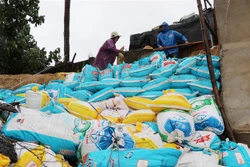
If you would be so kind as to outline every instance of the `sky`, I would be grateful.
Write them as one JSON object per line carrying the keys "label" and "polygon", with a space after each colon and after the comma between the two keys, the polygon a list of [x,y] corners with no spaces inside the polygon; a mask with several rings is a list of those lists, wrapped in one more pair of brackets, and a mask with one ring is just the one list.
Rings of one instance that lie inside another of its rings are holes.
{"label": "sky", "polygon": [[[90,53],[95,57],[102,44],[109,38],[112,31],[116,31],[122,35],[116,45],[119,50],[123,45],[127,51],[129,46],[130,35],[144,32],[149,30],[165,21],[171,24],[175,21],[179,21],[182,16],[191,14],[193,12],[198,14],[196,0],[167,0],[161,1],[149,0],[145,1],[139,0],[122,0],[114,0],[110,1],[104,0],[71,0],[70,31],[70,61],[75,53],[77,53],[75,61],[76,62],[88,59]],[[62,58],[63,56],[63,49],[64,7],[64,0],[40,0],[40,8],[39,15],[45,15],[45,23],[37,27],[32,26],[31,33],[37,41],[39,48],[45,47],[47,51],[51,51],[60,46]]]}

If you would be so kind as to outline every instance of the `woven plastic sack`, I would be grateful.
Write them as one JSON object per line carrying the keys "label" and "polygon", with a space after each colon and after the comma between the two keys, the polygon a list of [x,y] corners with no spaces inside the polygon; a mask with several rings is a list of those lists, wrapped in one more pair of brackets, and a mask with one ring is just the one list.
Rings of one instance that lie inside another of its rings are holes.
{"label": "woven plastic sack", "polygon": [[150,64],[154,64],[158,66],[160,65],[158,64],[162,63],[160,62],[166,59],[166,55],[164,51],[157,51],[155,52],[149,56],[150,58]]}
{"label": "woven plastic sack", "polygon": [[[192,90],[200,92],[199,93],[199,95],[209,95],[213,94],[213,90],[211,80],[201,80],[203,81],[199,81],[188,83],[189,86]],[[217,81],[216,83],[218,88],[219,90],[221,85],[220,82]]]}
{"label": "woven plastic sack", "polygon": [[147,105],[152,103],[152,100],[146,98],[138,97],[132,97],[124,99],[124,101],[128,107],[136,110],[145,109],[150,109],[150,107],[151,106]]}
{"label": "woven plastic sack", "polygon": [[122,123],[129,124],[140,122],[154,122],[156,119],[156,112],[155,114],[152,110],[148,109],[134,110],[131,109],[127,116],[125,118]]}
{"label": "woven plastic sack", "polygon": [[113,77],[113,70],[111,64],[109,64],[107,68],[101,71],[99,71],[99,75],[98,80],[100,81],[104,79],[114,78]]}
{"label": "woven plastic sack", "polygon": [[[196,56],[196,62],[197,66],[208,66],[207,61],[206,55],[198,55],[200,56]],[[211,55],[212,60],[212,64],[214,68],[219,68],[220,66],[220,58],[219,56]]]}
{"label": "woven plastic sack", "polygon": [[149,82],[149,79],[148,79],[144,77],[127,77],[129,78],[125,78],[121,81],[120,86],[123,87],[142,87]]}
{"label": "woven plastic sack", "polygon": [[71,102],[67,105],[66,106],[67,110],[68,108],[69,113],[78,117],[84,120],[96,119],[98,114],[101,110],[98,108],[94,108],[96,107],[92,105],[87,102],[79,101],[73,101]]}
{"label": "woven plastic sack", "polygon": [[131,70],[129,72],[130,77],[146,77],[156,69],[156,66],[154,65],[148,65],[141,67],[137,69]]}
{"label": "woven plastic sack", "polygon": [[71,98],[75,98],[79,100],[86,101],[90,100],[88,99],[94,94],[90,91],[86,90],[77,90],[79,91],[74,91],[67,94],[66,96]]}
{"label": "woven plastic sack", "polygon": [[163,141],[172,142],[178,141],[179,142],[188,141],[192,139],[194,135],[195,132],[194,123],[193,117],[188,113],[181,110],[165,110],[165,111],[158,114],[157,117],[157,124]]}
{"label": "woven plastic sack", "polygon": [[[119,150],[109,150],[97,151],[89,153],[87,159],[86,164],[85,162],[84,167],[96,167],[111,166],[118,167],[116,166],[123,167],[153,167],[160,166],[175,167],[181,154],[181,151],[175,149],[169,148],[163,148],[154,150],[148,149],[141,149]],[[119,161],[116,160],[119,159]],[[102,157],[104,158],[99,158]]]}
{"label": "woven plastic sack", "polygon": [[83,164],[86,160],[87,156],[90,152],[96,151],[109,149],[114,147],[116,144],[119,148],[128,149],[134,148],[135,144],[132,138],[128,133],[124,131],[122,127],[112,127],[106,122],[108,121],[102,121],[98,124],[95,123],[89,127],[86,133],[85,137],[81,144],[81,155],[83,160]]}
{"label": "woven plastic sack", "polygon": [[161,62],[161,67],[165,67],[173,64],[178,64],[178,62],[173,59],[167,59],[169,60],[165,60]]}
{"label": "woven plastic sack", "polygon": [[97,81],[98,79],[99,72],[98,69],[90,65],[85,65],[82,70],[82,73],[81,82],[85,83],[83,82],[86,82]]}
{"label": "woven plastic sack", "polygon": [[178,163],[177,166],[178,167],[219,167],[218,163],[219,155],[213,152],[203,153],[205,152],[199,151],[190,151],[188,152],[184,152],[180,158]]}
{"label": "woven plastic sack", "polygon": [[38,84],[34,83],[30,83],[32,84],[28,84],[23,86],[19,88],[18,88],[11,93],[16,94],[24,93],[28,90],[32,90],[33,87],[36,86],[38,87],[38,90],[40,90],[44,89],[45,85]]}
{"label": "woven plastic sack", "polygon": [[114,65],[113,68],[113,75],[114,73],[113,78],[118,79],[120,79],[120,77],[124,64],[120,64],[118,65]]}
{"label": "woven plastic sack", "polygon": [[196,92],[189,88],[187,88],[175,89],[177,88],[173,89],[174,91],[184,96],[188,99],[195,98],[199,92],[197,90]]}
{"label": "woven plastic sack", "polygon": [[145,91],[147,92],[143,92],[137,95],[137,96],[150,99],[153,100],[157,98],[158,98],[158,97],[163,95],[163,91]]}
{"label": "woven plastic sack", "polygon": [[123,95],[125,97],[131,97],[135,96],[143,91],[142,90],[140,87],[120,87],[115,89],[114,88],[114,93]]}
{"label": "woven plastic sack", "polygon": [[230,141],[227,140],[222,142],[220,152],[220,164],[229,167],[246,167],[250,166],[250,150],[247,145],[241,143],[237,143]]}
{"label": "woven plastic sack", "polygon": [[109,79],[104,79],[96,83],[95,87],[97,90],[101,90],[106,88],[109,87],[115,88],[119,87],[121,81],[119,79],[115,79],[111,78]]}
{"label": "woven plastic sack", "polygon": [[186,143],[188,147],[189,147],[194,151],[201,151],[205,149],[205,150],[209,148],[213,150],[219,150],[221,145],[221,141],[217,135],[215,133],[207,131],[196,131],[194,136],[191,140]]}
{"label": "woven plastic sack", "polygon": [[150,63],[150,57],[145,57],[139,60],[139,65],[142,66],[149,65]]}
{"label": "woven plastic sack", "polygon": [[149,104],[150,108],[155,112],[160,112],[164,110],[165,109],[179,109],[189,111],[192,109],[192,106],[191,106],[186,98],[180,94],[176,93],[167,93],[162,96],[159,97],[154,100],[153,100],[151,104]]}
{"label": "woven plastic sack", "polygon": [[72,81],[74,82],[69,82],[63,83],[65,86],[73,90],[78,86],[79,86],[80,82],[78,81]]}
{"label": "woven plastic sack", "polygon": [[49,115],[42,113],[37,112],[33,112],[21,113],[15,113],[11,115],[7,122],[2,130],[2,132],[5,136],[9,138],[13,138],[17,140],[29,142],[38,142],[44,145],[48,145],[56,153],[62,153],[65,157],[69,158],[74,159],[78,145],[79,145],[82,134],[73,132],[73,130],[75,117],[71,116],[68,114],[55,114]]}
{"label": "woven plastic sack", "polygon": [[136,146],[136,148],[140,148],[155,149],[162,148],[163,146],[163,144],[160,136],[159,133],[157,133],[148,125],[137,122],[136,124],[127,125],[124,127],[130,134],[135,142]]}
{"label": "woven plastic sack", "polygon": [[89,102],[96,102],[108,99],[114,97],[113,89],[112,87],[108,87],[94,94],[89,98]]}
{"label": "woven plastic sack", "polygon": [[213,132],[218,135],[222,134],[224,130],[224,123],[220,112],[217,105],[216,105],[215,101],[212,96],[206,95],[208,96],[202,96],[195,98],[189,100],[190,104],[192,105],[192,109],[191,113],[194,118],[195,126],[196,130],[204,130]]}
{"label": "woven plastic sack", "polygon": [[130,76],[129,73],[130,71],[138,68],[138,65],[136,64],[125,64],[124,66],[123,64],[122,71],[120,77],[122,79]]}
{"label": "woven plastic sack", "polygon": [[154,79],[161,78],[165,78],[163,77],[167,78],[173,75],[174,74],[177,67],[177,66],[176,64],[172,64],[165,67],[162,67],[156,70],[152,73],[149,75]]}
{"label": "woven plastic sack", "polygon": [[[191,69],[191,73],[196,76],[199,77],[207,79],[211,79],[210,78],[209,70],[207,66],[197,66],[189,68]],[[220,77],[220,70],[214,68],[213,71],[214,69],[214,74],[217,81]]]}
{"label": "woven plastic sack", "polygon": [[183,75],[175,75],[171,77],[170,78],[171,82],[171,86],[170,87],[174,89],[175,88],[187,88],[190,86],[187,83],[198,81],[197,77],[193,75],[185,74],[181,74]]}
{"label": "woven plastic sack", "polygon": [[80,83],[79,86],[78,86],[73,90],[87,90],[93,92],[97,92],[99,89],[98,90],[96,86],[100,84],[98,83],[101,81],[94,81],[90,82]]}
{"label": "woven plastic sack", "polygon": [[73,90],[69,88],[63,84],[60,84],[58,90],[57,98],[64,98],[68,97],[68,93],[69,95],[72,91]]}
{"label": "woven plastic sack", "polygon": [[169,80],[166,78],[157,78],[159,79],[155,79],[151,81],[147,84],[144,86],[143,87],[143,91],[160,91],[165,90],[170,88],[170,80]]}
{"label": "woven plastic sack", "polygon": [[176,70],[176,74],[190,74],[191,72],[190,66],[191,67],[196,66],[196,58],[194,57],[189,57],[191,58],[187,58],[183,59],[181,63],[179,63],[178,68]]}

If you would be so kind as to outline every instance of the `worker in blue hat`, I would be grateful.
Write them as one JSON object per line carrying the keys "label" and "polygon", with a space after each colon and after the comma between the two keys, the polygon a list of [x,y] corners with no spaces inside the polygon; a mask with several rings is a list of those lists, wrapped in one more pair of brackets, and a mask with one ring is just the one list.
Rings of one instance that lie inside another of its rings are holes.
{"label": "worker in blue hat", "polygon": [[177,39],[182,41],[186,43],[188,43],[188,41],[186,37],[180,33],[176,31],[172,30],[170,30],[170,27],[167,22],[163,22],[160,26],[161,30],[157,37],[157,44],[160,50],[164,50],[167,56],[167,57],[174,58],[178,58],[178,55],[179,51],[178,47],[173,48],[169,49],[164,49],[164,47],[172,46],[176,46],[177,44]]}

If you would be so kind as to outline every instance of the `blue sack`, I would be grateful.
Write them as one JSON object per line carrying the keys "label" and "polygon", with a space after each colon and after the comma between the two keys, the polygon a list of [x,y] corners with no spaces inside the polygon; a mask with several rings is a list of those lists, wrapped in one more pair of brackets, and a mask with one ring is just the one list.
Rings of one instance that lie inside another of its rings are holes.
{"label": "blue sack", "polygon": [[[208,66],[207,61],[206,55],[202,54],[203,55],[196,56],[196,62],[197,66]],[[219,68],[220,66],[220,57],[218,56],[211,55],[213,68]]]}
{"label": "blue sack", "polygon": [[165,90],[170,88],[170,80],[166,78],[157,78],[159,79],[155,79],[151,81],[147,84],[144,86],[143,87],[143,91],[160,91]]}
{"label": "blue sack", "polygon": [[75,91],[80,90],[88,90],[92,92],[97,92],[99,89],[96,88],[97,85],[99,85],[99,81],[94,81],[90,82],[80,83],[79,86],[78,86],[73,90],[77,90]]}
{"label": "blue sack", "polygon": [[[213,94],[213,90],[211,82],[211,80],[201,80],[203,81],[199,81],[188,83],[189,87],[196,92],[197,90],[199,93],[199,95],[209,95]],[[220,89],[220,82],[217,81],[217,83],[216,81],[218,89]]]}
{"label": "blue sack", "polygon": [[46,106],[39,111],[44,112],[48,112],[52,114],[67,113],[67,109],[64,107],[65,106],[61,104],[54,99],[51,99],[49,104],[50,105]]}
{"label": "blue sack", "polygon": [[99,75],[98,80],[100,81],[104,79],[114,78],[113,77],[113,70],[111,65],[109,64],[107,68],[101,71],[99,71]]}
{"label": "blue sack", "polygon": [[76,151],[80,143],[80,139],[83,135],[80,133],[75,133],[72,129],[74,125],[69,126],[69,124],[73,124],[75,119],[77,118],[67,113],[57,114],[53,114],[49,115],[41,112],[35,112],[33,113],[22,114],[20,113],[15,113],[11,114],[7,122],[4,126],[1,132],[7,137],[15,139],[19,141],[31,142],[40,143],[48,146],[57,154],[61,153],[65,157],[73,160],[76,155]]}
{"label": "blue sack", "polygon": [[91,91],[85,90],[77,90],[79,91],[68,92],[70,93],[66,94],[67,97],[74,98],[84,101],[88,101],[89,99],[93,94]]}
{"label": "blue sack", "polygon": [[106,88],[109,87],[115,88],[119,87],[121,81],[119,79],[115,79],[112,78],[108,79],[104,79],[101,81],[97,82],[95,87],[97,90],[101,90]]}
{"label": "blue sack", "polygon": [[71,89],[67,87],[63,84],[60,84],[59,86],[57,98],[66,98],[68,94],[72,92],[72,89]]}
{"label": "blue sack", "polygon": [[132,78],[128,77],[130,78],[126,78],[121,81],[120,86],[123,87],[142,87],[149,82],[150,79],[144,78],[146,77],[140,77],[142,78],[138,77],[130,77]]}
{"label": "blue sack", "polygon": [[118,79],[120,79],[120,77],[123,67],[125,64],[120,64],[118,65],[114,65],[113,68],[113,78]]}
{"label": "blue sack", "polygon": [[112,87],[108,87],[94,94],[90,97],[89,102],[96,102],[101,101],[114,97],[113,89]]}
{"label": "blue sack", "polygon": [[130,70],[129,73],[130,77],[148,77],[148,75],[156,69],[156,66],[154,65],[146,65],[148,66],[141,67],[137,69],[133,70]]}
{"label": "blue sack", "polygon": [[163,77],[167,78],[171,76],[175,73],[177,66],[176,64],[172,64],[165,67],[162,67],[156,70],[152,73],[149,75],[154,79],[161,78],[165,78]]}
{"label": "blue sack", "polygon": [[142,66],[149,65],[150,63],[150,57],[145,57],[139,60],[139,65]]}
{"label": "blue sack", "polygon": [[6,98],[12,94],[12,90],[6,89],[4,89],[0,91],[0,100],[2,100]]}
{"label": "blue sack", "polygon": [[190,74],[191,72],[190,66],[191,67],[196,66],[196,58],[194,57],[190,57],[192,58],[188,58],[182,59],[184,60],[180,63],[179,64],[178,68],[176,69],[176,73],[174,74]]}
{"label": "blue sack", "polygon": [[15,102],[19,102],[21,104],[25,104],[26,102],[26,98],[25,97],[10,95],[12,96],[9,96],[3,100],[5,102],[9,104]]}
{"label": "blue sack", "polygon": [[138,68],[138,65],[136,64],[124,64],[124,67],[123,65],[122,70],[120,78],[122,79],[130,76],[129,73],[131,70],[134,70]]}
{"label": "blue sack", "polygon": [[189,88],[183,88],[181,89],[174,89],[176,92],[184,96],[188,99],[190,99],[196,97],[199,92],[197,90],[196,92]]}
{"label": "blue sack", "polygon": [[161,62],[166,59],[166,55],[164,51],[156,51],[149,56],[150,60],[150,64],[157,65],[155,66],[160,66]]}
{"label": "blue sack", "polygon": [[175,167],[177,164],[178,160],[182,153],[179,150],[171,148],[161,148],[159,149],[154,150],[146,149],[139,149],[117,150],[111,150],[113,149],[99,151],[91,152],[89,153],[87,158],[85,159],[87,160],[84,165],[84,167],[107,167],[105,166],[114,167],[167,167]]}
{"label": "blue sack", "polygon": [[90,65],[85,65],[82,70],[82,74],[81,81],[83,83],[85,82],[98,81],[98,77],[99,73],[98,69]]}
{"label": "blue sack", "polygon": [[250,151],[246,144],[237,143],[230,141],[227,140],[222,142],[220,152],[220,165],[226,166],[229,167],[249,167],[250,165]]}
{"label": "blue sack", "polygon": [[163,95],[164,94],[163,91],[147,91],[142,93],[141,93],[137,95],[137,96],[150,99],[153,100]]}
{"label": "blue sack", "polygon": [[71,82],[63,83],[65,86],[73,90],[78,86],[79,86],[80,82],[78,81],[75,81]]}
{"label": "blue sack", "polygon": [[194,81],[198,81],[197,77],[193,75],[187,74],[184,74],[180,75],[175,75],[171,77],[170,78],[171,82],[171,86],[170,87],[174,89],[175,88],[187,88],[189,87],[187,83],[194,82]]}
{"label": "blue sack", "polygon": [[[191,73],[196,76],[198,77],[207,78],[205,79],[210,79],[210,77],[209,70],[207,66],[197,66],[189,68],[191,69]],[[216,80],[218,80],[220,77],[220,70],[216,69],[214,69],[214,72]]]}
{"label": "blue sack", "polygon": [[114,93],[120,94],[124,96],[125,97],[131,97],[135,96],[140,93],[141,93],[142,89],[139,87],[121,87],[114,89]]}
{"label": "blue sack", "polygon": [[38,90],[40,90],[44,89],[45,85],[44,83],[44,85],[33,83],[29,84],[28,84],[16,89],[16,90],[13,91],[13,94],[19,94],[24,93],[28,90],[30,90],[35,86],[39,87],[38,88]]}

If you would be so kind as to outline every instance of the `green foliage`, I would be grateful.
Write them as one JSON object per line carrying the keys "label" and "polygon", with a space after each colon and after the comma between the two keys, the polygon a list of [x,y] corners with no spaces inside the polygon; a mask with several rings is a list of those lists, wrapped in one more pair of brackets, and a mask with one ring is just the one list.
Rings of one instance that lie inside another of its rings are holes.
{"label": "green foliage", "polygon": [[48,57],[45,48],[40,49],[37,45],[37,43],[34,38],[30,33],[30,24],[34,24],[36,26],[41,25],[44,21],[44,16],[39,16],[39,0],[0,0],[0,73],[16,74],[25,73],[35,73],[43,69],[50,64],[53,60],[58,61],[62,58],[58,55],[60,54],[60,49],[58,48],[54,51],[49,53]]}

